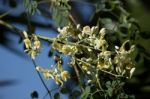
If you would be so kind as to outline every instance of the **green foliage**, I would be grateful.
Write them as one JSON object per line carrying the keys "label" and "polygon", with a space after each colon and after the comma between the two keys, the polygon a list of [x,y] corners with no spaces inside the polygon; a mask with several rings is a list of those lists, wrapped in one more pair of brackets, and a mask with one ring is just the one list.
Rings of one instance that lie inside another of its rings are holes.
{"label": "green foliage", "polygon": [[129,39],[132,41],[130,42],[134,42],[138,35],[136,34],[139,34],[139,30],[140,30],[139,26],[136,20],[132,17],[131,17],[130,13],[129,13],[123,8],[124,6],[122,2],[123,1],[117,0],[101,0],[103,1],[99,1],[99,3],[97,3],[95,12],[92,18],[91,17],[91,21],[93,17],[94,18],[94,15],[96,15],[99,13],[103,14],[99,17],[97,24],[101,27],[105,27],[111,31],[113,32],[108,35],[110,35],[108,39],[111,41],[109,42],[114,42],[118,41],[122,43],[126,40]]}
{"label": "green foliage", "polygon": [[51,3],[51,9],[50,9],[52,13],[52,18],[56,21],[56,25],[59,26],[64,26],[68,24],[69,22],[69,16],[71,7],[68,3],[69,0],[53,0]]}
{"label": "green foliage", "polygon": [[23,3],[25,8],[28,13],[32,15],[36,12],[40,13],[40,12],[37,7],[38,7],[38,5],[37,1],[31,0],[23,0],[24,2]]}
{"label": "green foliage", "polygon": [[79,98],[83,99],[87,99],[90,94],[90,86],[87,86],[84,91],[81,95],[81,97]]}
{"label": "green foliage", "polygon": [[[108,88],[104,91],[106,92],[105,97],[109,97],[110,98],[116,96],[114,95],[119,95],[119,93],[123,94],[120,92],[122,91],[118,92],[120,91],[116,91],[121,89],[119,88],[122,88],[124,84],[124,82],[120,82],[119,80],[115,80],[113,81],[112,82],[112,83],[109,81],[106,82],[106,87]],[[125,98],[121,97],[124,99],[127,99]],[[125,94],[125,93],[124,92],[124,94]]]}

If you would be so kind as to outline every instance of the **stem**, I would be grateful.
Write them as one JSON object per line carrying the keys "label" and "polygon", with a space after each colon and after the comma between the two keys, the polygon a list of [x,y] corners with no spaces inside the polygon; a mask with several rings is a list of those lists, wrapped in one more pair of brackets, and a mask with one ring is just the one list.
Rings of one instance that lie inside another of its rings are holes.
{"label": "stem", "polygon": [[[102,51],[99,49],[95,49],[92,47],[81,44],[77,43],[79,42],[75,43],[65,41],[61,41],[61,43],[67,44],[75,46],[79,46],[89,49],[97,50],[98,51]],[[56,39],[54,38],[50,38],[38,35],[37,36],[41,39],[51,43]]]}
{"label": "stem", "polygon": [[[49,95],[50,99],[52,99],[52,97],[51,93],[45,83],[43,79],[42,78],[42,77],[39,72],[39,71],[36,70],[37,73],[43,85],[47,91]],[[37,67],[36,63],[32,58],[32,62],[35,68]]]}
{"label": "stem", "polygon": [[102,90],[103,92],[103,89],[101,85],[100,80],[98,76],[98,69],[95,77],[96,77],[96,80],[101,91]]}
{"label": "stem", "polygon": [[2,18],[8,15],[13,11],[15,10],[13,9],[12,9],[8,11],[7,12],[0,15],[0,18]]}
{"label": "stem", "polygon": [[[117,77],[124,77],[121,75],[117,75],[107,71],[99,69],[101,71],[107,74]],[[84,63],[90,66],[96,67],[88,63],[77,58],[76,59],[76,60]]]}
{"label": "stem", "polygon": [[0,19],[0,24],[10,29],[11,30],[16,32],[20,34],[19,35],[23,38],[21,39],[25,39],[25,37],[22,30],[21,30],[10,24],[1,20]]}
{"label": "stem", "polygon": [[72,24],[73,22],[76,27],[78,23],[77,23],[74,18],[70,13],[69,18],[71,22],[72,20]]}
{"label": "stem", "polygon": [[101,90],[97,90],[93,93],[91,93],[92,96],[98,92],[101,92]]}
{"label": "stem", "polygon": [[[55,90],[61,88],[59,86],[56,88],[54,88],[50,90],[50,92],[55,91]],[[42,98],[45,99],[48,94],[47,92],[46,95]]]}
{"label": "stem", "polygon": [[101,85],[100,82],[99,78],[97,76],[96,78],[97,82],[100,89],[101,90],[103,90]]}
{"label": "stem", "polygon": [[76,66],[77,65],[73,65],[73,67],[77,76],[79,84],[80,87],[82,92],[85,90],[83,89],[80,77],[79,71]]}
{"label": "stem", "polygon": [[[11,30],[16,32],[19,33],[23,40],[24,38],[25,40],[25,37],[23,33],[23,31],[8,23],[1,20],[0,19],[0,24],[10,29]],[[52,99],[52,96],[49,90],[43,80],[39,72],[37,70],[37,73],[43,85],[49,94],[50,98],[51,99]],[[34,60],[32,58],[32,63],[33,63],[35,68],[36,68],[36,64]]]}
{"label": "stem", "polygon": [[45,41],[52,43],[55,39],[56,38],[50,38],[38,35],[37,36],[37,37]]}

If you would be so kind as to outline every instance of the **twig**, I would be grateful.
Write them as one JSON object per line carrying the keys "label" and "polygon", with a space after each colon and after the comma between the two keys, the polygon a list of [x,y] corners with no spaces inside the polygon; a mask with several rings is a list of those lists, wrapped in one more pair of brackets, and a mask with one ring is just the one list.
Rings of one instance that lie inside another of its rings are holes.
{"label": "twig", "polygon": [[[92,47],[81,44],[77,43],[79,42],[75,43],[71,42],[61,41],[61,43],[66,44],[72,45],[75,46],[79,46],[89,49],[97,50],[98,51],[102,51],[99,49],[95,49]],[[55,40],[55,38],[51,38],[42,36],[40,35],[36,35],[41,39],[51,43]]]}
{"label": "twig", "polygon": [[36,36],[42,40],[52,43],[55,39],[56,38],[49,38],[44,36],[38,35]]}
{"label": "twig", "polygon": [[19,33],[20,36],[24,39],[25,39],[25,37],[22,30],[21,30],[10,24],[2,20],[0,20],[0,24],[10,29],[11,30],[16,32]]}
{"label": "twig", "polygon": [[92,96],[98,92],[101,92],[103,90],[96,90],[95,92],[91,93],[91,97]]}
{"label": "twig", "polygon": [[[124,77],[121,75],[117,75],[107,71],[101,69],[99,70],[107,74],[117,77]],[[94,66],[88,63],[77,58],[76,59],[76,60],[84,63],[90,66],[93,66],[94,68]]]}
{"label": "twig", "polygon": [[[43,85],[47,91],[49,95],[50,99],[52,99],[52,97],[51,93],[45,83],[43,79],[42,78],[42,77],[39,72],[39,71],[36,70],[37,73]],[[36,63],[32,58],[32,62],[35,68],[37,67]]]}
{"label": "twig", "polygon": [[70,13],[69,18],[72,23],[74,23],[74,24],[76,27],[78,23],[77,23],[74,18]]}
{"label": "twig", "polygon": [[13,9],[10,10],[0,15],[0,18],[2,18],[8,15],[13,11],[15,10]]}
{"label": "twig", "polygon": [[79,85],[81,89],[82,92],[85,90],[83,89],[80,77],[79,71],[76,66],[77,65],[73,65],[73,67],[75,71],[76,75],[78,79]]}
{"label": "twig", "polygon": [[95,72],[97,72],[95,76],[96,78],[96,80],[101,91],[102,90],[103,92],[103,89],[101,85],[100,80],[98,76],[98,70]]}
{"label": "twig", "polygon": [[[49,91],[51,92],[55,90],[60,88],[60,86],[57,87],[52,89]],[[45,99],[48,94],[47,92],[46,95],[42,98]]]}
{"label": "twig", "polygon": [[[22,38],[25,39],[25,37],[23,33],[23,31],[8,23],[1,20],[0,19],[0,24],[10,29],[11,30],[16,32],[19,33]],[[37,70],[37,73],[43,85],[49,94],[50,98],[51,99],[52,99],[52,97],[51,93],[47,87],[41,76],[39,72]],[[34,60],[32,58],[32,62],[33,62],[35,68],[36,68],[36,64]]]}

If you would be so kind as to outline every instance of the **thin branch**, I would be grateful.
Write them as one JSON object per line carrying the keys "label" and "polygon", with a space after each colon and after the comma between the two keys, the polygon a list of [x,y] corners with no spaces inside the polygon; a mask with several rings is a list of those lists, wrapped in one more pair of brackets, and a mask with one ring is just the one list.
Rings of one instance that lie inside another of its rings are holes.
{"label": "thin branch", "polygon": [[51,38],[39,35],[37,35],[38,39],[39,37],[40,39],[48,42],[51,43],[55,40],[55,38]]}
{"label": "thin branch", "polygon": [[[67,44],[75,46],[79,46],[89,49],[97,50],[98,51],[102,51],[100,49],[96,49],[92,47],[84,45],[85,44],[79,44],[78,42],[76,43],[71,42],[61,41],[61,43]],[[52,38],[41,36],[42,35],[37,35],[39,38],[45,41],[52,43],[55,39],[56,38]]]}
{"label": "thin branch", "polygon": [[[101,69],[99,70],[107,74],[117,77],[124,77],[121,75],[117,75],[107,71]],[[94,66],[90,64],[77,58],[75,58],[76,60],[84,63],[90,66]]]}
{"label": "thin branch", "polygon": [[95,92],[91,93],[91,97],[92,96],[98,92],[101,92],[103,90],[96,90]]}
{"label": "thin branch", "polygon": [[[55,91],[55,90],[60,88],[60,86],[57,87],[52,89],[51,88],[50,92]],[[46,95],[42,98],[45,99],[48,94],[47,92]]]}
{"label": "thin branch", "polygon": [[72,15],[70,13],[69,18],[72,23],[74,23],[74,24],[76,27],[78,23],[76,21]]}
{"label": "thin branch", "polygon": [[95,72],[97,72],[95,76],[96,78],[96,80],[101,91],[102,90],[103,92],[103,89],[100,82],[100,78],[98,76],[98,70]]}
{"label": "thin branch", "polygon": [[[22,38],[25,39],[25,37],[23,33],[23,31],[8,23],[1,20],[0,19],[0,24],[10,29],[11,30],[16,32],[19,33]],[[50,98],[51,99],[52,99],[52,97],[51,93],[47,87],[41,76],[39,72],[37,70],[37,73],[43,85],[49,94]],[[36,68],[36,64],[34,60],[32,58],[32,62],[33,62],[35,68]]]}
{"label": "thin branch", "polygon": [[76,75],[78,79],[79,85],[81,89],[82,92],[85,90],[83,89],[80,77],[79,71],[76,65],[73,65],[73,67],[75,71]]}
{"label": "thin branch", "polygon": [[[47,91],[49,95],[50,99],[52,99],[52,97],[51,93],[45,83],[43,79],[42,78],[42,77],[39,72],[39,71],[36,70],[37,73],[43,85]],[[36,63],[32,58],[32,62],[35,68],[37,67]]]}
{"label": "thin branch", "polygon": [[20,34],[19,35],[23,38],[21,39],[25,39],[25,37],[22,30],[21,30],[10,24],[2,20],[0,20],[0,24],[10,29],[11,30],[16,32]]}
{"label": "thin branch", "polygon": [[10,10],[0,15],[0,19],[8,15],[15,10],[13,9]]}

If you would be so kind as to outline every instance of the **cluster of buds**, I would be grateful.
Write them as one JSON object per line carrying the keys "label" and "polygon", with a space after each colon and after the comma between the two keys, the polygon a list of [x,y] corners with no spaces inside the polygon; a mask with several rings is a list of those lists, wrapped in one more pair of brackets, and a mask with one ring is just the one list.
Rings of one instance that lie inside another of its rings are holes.
{"label": "cluster of buds", "polygon": [[116,56],[114,58],[114,62],[116,65],[116,71],[117,73],[122,75],[127,74],[129,75],[130,78],[132,76],[135,69],[134,65],[135,67],[135,65],[131,57],[131,55],[134,51],[135,47],[136,46],[132,45],[129,50],[126,50],[125,48],[125,44],[129,42],[129,40],[125,41],[127,42],[124,42],[120,48],[117,46],[115,47],[116,51]]}
{"label": "cluster of buds", "polygon": [[[135,69],[135,65],[133,61],[131,55],[133,51],[134,53],[134,45],[130,47],[129,51],[125,49],[125,45],[129,42],[129,40],[125,41],[120,48],[117,46],[115,46],[115,50],[109,48],[107,42],[105,38],[106,33],[106,29],[104,28],[100,29],[96,26],[91,27],[87,26],[86,26],[82,28],[78,24],[76,28],[72,28],[74,27],[69,25],[67,26],[62,28],[62,29],[58,28],[58,32],[60,32],[60,33],[54,40],[53,38],[52,48],[66,55],[71,55],[72,59],[70,63],[73,65],[79,65],[81,69],[87,73],[90,77],[90,78],[94,78],[93,75],[98,75],[99,71],[100,72],[106,71],[104,73],[120,76],[120,75],[129,78],[131,77]],[[70,77],[70,73],[62,68],[61,60],[57,61],[57,65],[50,69],[46,69],[41,67],[36,67],[37,71],[41,72],[46,80],[50,79],[50,78],[54,80],[58,85],[63,86],[64,82]],[[36,56],[41,46],[40,42],[37,37],[36,35],[32,35],[31,41],[29,38],[26,32],[24,32],[25,39],[24,40],[26,50],[33,60]],[[93,79],[89,79],[94,82],[95,80]]]}
{"label": "cluster of buds", "polygon": [[52,45],[54,49],[59,51],[60,52],[64,53],[66,55],[73,55],[78,52],[77,46],[75,45],[70,45],[59,43],[59,41],[55,40],[54,40]]}
{"label": "cluster of buds", "polygon": [[29,54],[32,59],[36,59],[35,58],[38,54],[40,47],[41,49],[41,44],[37,36],[33,34],[32,37],[32,39],[29,39],[28,35],[25,31],[23,32],[25,39],[22,41],[24,41],[25,47],[26,48],[25,51],[26,52]]}
{"label": "cluster of buds", "polygon": [[85,40],[91,47],[92,45],[94,49],[99,49],[97,50],[103,49],[103,50],[107,48],[108,46],[107,41],[106,43],[105,37],[106,29],[104,28],[100,29],[100,32],[99,29],[97,26],[94,26],[90,28],[89,26],[84,26],[86,27],[83,27],[82,33],[79,33],[78,36],[80,40],[86,39]]}
{"label": "cluster of buds", "polygon": [[[89,74],[96,72],[98,70],[102,71],[104,70],[107,72],[113,73],[116,75],[120,75],[124,76],[131,77],[135,69],[135,65],[130,55],[134,50],[134,46],[131,46],[130,50],[126,51],[124,47],[124,45],[129,41],[125,41],[120,48],[119,50],[119,46],[114,52],[113,48],[111,49],[107,47],[109,46],[105,38],[106,33],[106,29],[104,28],[100,29],[96,26],[91,27],[87,26],[86,26],[82,28],[78,24],[76,28],[74,28],[70,26],[63,27],[62,29],[58,28],[58,32],[60,32],[60,34],[57,38],[53,43],[53,48],[67,55],[70,55],[75,56],[81,54],[82,57],[76,57],[81,61],[77,61],[81,68]],[[75,37],[75,41],[74,39],[73,42],[68,39],[70,38],[71,36],[73,40]],[[92,59],[92,61],[87,60],[89,59]]]}
{"label": "cluster of buds", "polygon": [[66,82],[69,77],[70,79],[70,75],[69,72],[63,69],[61,64],[60,63],[59,61],[57,64],[57,69],[56,67],[52,69],[46,69],[38,66],[37,68],[36,66],[36,70],[42,73],[43,73],[44,78],[47,80],[51,79],[50,78],[54,80],[56,83],[57,84],[61,86],[63,86],[64,82]]}

